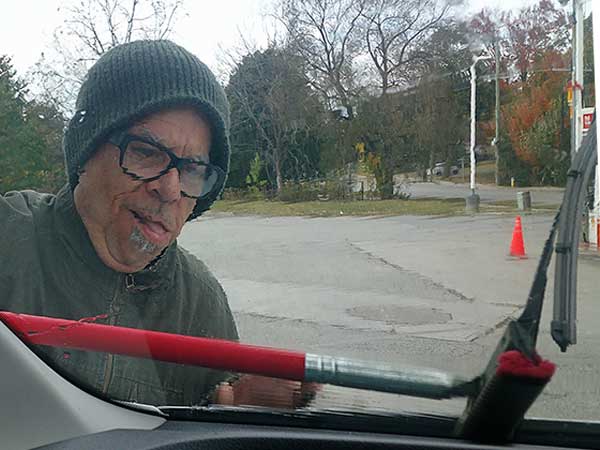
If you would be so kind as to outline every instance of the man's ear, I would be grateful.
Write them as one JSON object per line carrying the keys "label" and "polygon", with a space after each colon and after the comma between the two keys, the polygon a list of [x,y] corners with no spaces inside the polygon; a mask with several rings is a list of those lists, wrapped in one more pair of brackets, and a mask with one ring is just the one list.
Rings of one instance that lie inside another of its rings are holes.
{"label": "man's ear", "polygon": [[76,207],[79,206],[80,200],[81,195],[85,195],[81,192],[86,190],[85,186],[82,186],[82,181],[84,185],[86,182],[87,173],[86,168],[87,162],[77,168],[77,182],[73,189],[73,194]]}
{"label": "man's ear", "polygon": [[85,168],[81,166],[79,166],[76,173],[77,173],[77,182],[73,189],[73,193],[74,193],[79,190],[81,184],[82,178],[85,178],[86,172]]}

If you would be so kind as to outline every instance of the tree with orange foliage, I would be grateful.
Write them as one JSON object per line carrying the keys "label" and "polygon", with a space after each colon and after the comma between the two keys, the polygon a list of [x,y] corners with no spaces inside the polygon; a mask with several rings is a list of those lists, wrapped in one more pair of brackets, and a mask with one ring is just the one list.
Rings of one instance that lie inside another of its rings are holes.
{"label": "tree with orange foliage", "polygon": [[502,21],[506,28],[508,36],[504,44],[517,71],[521,82],[526,82],[531,72],[542,67],[546,70],[553,67],[546,65],[550,62],[547,57],[548,51],[557,54],[564,54],[569,47],[569,32],[567,16],[563,10],[557,8],[551,0],[542,0],[537,4],[520,10],[517,16],[510,12],[502,15]]}
{"label": "tree with orange foliage", "polygon": [[502,109],[502,121],[515,154],[518,159],[530,167],[531,171],[530,181],[534,183],[547,184],[559,184],[563,182],[567,167],[565,159],[568,163],[568,121],[565,116],[566,112],[563,87],[569,74],[560,72],[540,72],[529,76],[528,81],[513,83],[510,87],[514,97],[513,101]]}
{"label": "tree with orange foliage", "polygon": [[[484,10],[472,18],[471,27],[479,35],[484,35],[500,41],[501,71],[507,75],[506,82],[501,83],[502,101],[500,140],[506,160],[498,165],[503,172],[501,177],[505,183],[518,173],[521,183],[542,183],[561,184],[566,172],[564,157],[568,150],[568,122],[565,118],[565,109],[563,88],[568,77],[569,59],[569,25],[567,15],[550,0],[540,0],[537,4],[522,8],[517,12],[500,13]],[[491,133],[493,127],[485,125],[485,132]],[[488,52],[494,51],[488,45]]]}

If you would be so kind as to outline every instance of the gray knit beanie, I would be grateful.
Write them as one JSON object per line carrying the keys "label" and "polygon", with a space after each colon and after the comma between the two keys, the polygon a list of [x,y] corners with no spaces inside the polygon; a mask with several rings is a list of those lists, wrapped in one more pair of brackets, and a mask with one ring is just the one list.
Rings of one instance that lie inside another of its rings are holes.
{"label": "gray knit beanie", "polygon": [[[115,131],[129,127],[144,117],[170,107],[179,106],[191,106],[200,111],[210,124],[212,133],[212,143],[210,151],[210,161],[221,168],[227,174],[229,166],[229,107],[224,91],[206,65],[185,49],[167,40],[143,40],[117,46],[105,53],[88,72],[79,92],[76,104],[76,112],[67,127],[63,142],[68,178],[72,190],[79,181],[79,171],[94,152]],[[209,209],[224,186],[220,186],[212,197],[198,200],[189,220]]]}

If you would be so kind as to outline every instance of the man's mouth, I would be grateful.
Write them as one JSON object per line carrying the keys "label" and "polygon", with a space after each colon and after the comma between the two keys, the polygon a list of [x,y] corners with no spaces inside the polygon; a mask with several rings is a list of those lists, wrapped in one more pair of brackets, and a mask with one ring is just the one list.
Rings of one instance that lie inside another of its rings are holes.
{"label": "man's mouth", "polygon": [[169,237],[169,231],[162,222],[155,221],[135,211],[130,210],[140,230],[149,241],[157,245],[164,245]]}

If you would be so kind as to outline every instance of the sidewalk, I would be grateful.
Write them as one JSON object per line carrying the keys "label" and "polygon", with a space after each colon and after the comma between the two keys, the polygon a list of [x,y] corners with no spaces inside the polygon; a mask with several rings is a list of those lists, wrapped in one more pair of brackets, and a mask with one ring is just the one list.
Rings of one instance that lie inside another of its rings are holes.
{"label": "sidewalk", "polygon": [[[557,205],[562,202],[564,189],[555,187],[512,187],[476,184],[476,192],[480,197],[482,203],[492,203],[500,201],[514,201],[516,206],[517,198],[517,193],[523,191],[529,191],[531,194],[532,203],[534,207],[542,205]],[[468,184],[458,184],[448,181],[441,180],[434,182],[427,182],[413,183],[409,185],[409,190],[411,194],[411,198],[425,198],[429,197],[444,198],[463,198],[470,195],[471,191]]]}
{"label": "sidewalk", "polygon": [[[550,186],[514,186],[516,187],[506,186],[502,185],[498,186],[494,184],[480,183],[476,183],[477,189],[486,188],[503,190],[518,191],[539,191],[560,192],[564,192],[564,187]],[[445,185],[449,185],[470,186],[469,182],[456,181],[448,180],[435,180],[434,183]]]}
{"label": "sidewalk", "polygon": [[580,243],[579,248],[579,253],[580,257],[587,259],[591,259],[593,260],[600,261],[600,249],[597,245],[586,243]]}

